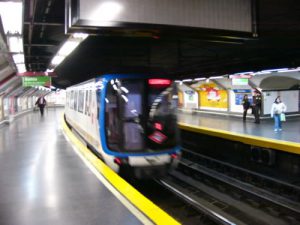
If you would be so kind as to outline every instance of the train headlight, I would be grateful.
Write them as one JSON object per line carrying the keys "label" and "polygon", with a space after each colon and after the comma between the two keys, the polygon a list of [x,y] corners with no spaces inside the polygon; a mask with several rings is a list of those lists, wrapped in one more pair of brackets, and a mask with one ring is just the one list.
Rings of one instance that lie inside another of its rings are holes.
{"label": "train headlight", "polygon": [[128,158],[123,158],[115,157],[114,159],[114,163],[120,166],[120,165],[124,164],[128,164]]}

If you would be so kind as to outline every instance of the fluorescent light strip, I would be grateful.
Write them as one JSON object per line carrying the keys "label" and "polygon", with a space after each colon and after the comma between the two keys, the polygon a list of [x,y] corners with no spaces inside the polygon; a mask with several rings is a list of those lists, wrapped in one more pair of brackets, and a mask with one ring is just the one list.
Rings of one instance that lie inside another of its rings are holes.
{"label": "fluorescent light strip", "polygon": [[22,53],[23,51],[23,40],[21,36],[8,36],[8,40],[9,48],[10,52],[17,53]]}
{"label": "fluorescent light strip", "polygon": [[51,64],[52,64],[56,66],[60,64],[65,58],[65,56],[61,56],[57,55],[52,59]]}
{"label": "fluorescent light strip", "polygon": [[221,76],[214,76],[212,77],[208,78],[210,79],[223,79],[225,77]]}
{"label": "fluorescent light strip", "polygon": [[195,78],[194,81],[199,81],[206,80],[206,78]]}
{"label": "fluorescent light strip", "polygon": [[24,64],[24,54],[15,54],[11,57],[13,57],[15,64]]}
{"label": "fluorescent light strip", "polygon": [[191,79],[186,79],[182,80],[182,82],[191,82],[193,80]]}
{"label": "fluorescent light strip", "polygon": [[294,69],[284,70],[278,71],[278,73],[291,72],[299,72],[300,70],[300,68],[298,68]]}
{"label": "fluorescent light strip", "polygon": [[21,73],[26,72],[26,69],[25,64],[17,64],[18,72]]}
{"label": "fluorescent light strip", "polygon": [[61,56],[66,56],[70,54],[80,43],[81,42],[75,41],[71,40],[73,41],[66,41],[63,46],[62,46],[58,52],[58,55]]}
{"label": "fluorescent light strip", "polygon": [[69,38],[62,46],[59,50],[56,55],[52,60],[51,62],[51,66],[50,66],[52,70],[57,66],[70,54],[78,47],[80,43],[88,37],[88,34],[80,33],[73,33]]}
{"label": "fluorescent light strip", "polygon": [[10,34],[14,34],[19,33],[17,34],[22,34],[22,22],[23,22],[22,18],[23,12],[22,14],[23,9],[22,5],[22,1],[18,1],[20,2],[0,2],[0,13],[4,29],[5,34],[10,33]]}

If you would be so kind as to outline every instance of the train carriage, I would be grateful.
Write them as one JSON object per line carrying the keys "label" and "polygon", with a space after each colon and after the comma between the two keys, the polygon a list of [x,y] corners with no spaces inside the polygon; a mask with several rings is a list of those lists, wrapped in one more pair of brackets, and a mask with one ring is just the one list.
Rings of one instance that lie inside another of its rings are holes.
{"label": "train carriage", "polygon": [[132,174],[138,178],[156,175],[164,175],[170,170],[177,166],[180,155],[179,138],[176,115],[177,101],[177,96],[176,87],[171,80],[159,78],[159,79],[142,76],[126,75],[106,75],[71,87],[67,89],[67,94],[65,116],[67,123],[87,142],[88,146],[100,156],[111,168],[117,172],[124,172]]}

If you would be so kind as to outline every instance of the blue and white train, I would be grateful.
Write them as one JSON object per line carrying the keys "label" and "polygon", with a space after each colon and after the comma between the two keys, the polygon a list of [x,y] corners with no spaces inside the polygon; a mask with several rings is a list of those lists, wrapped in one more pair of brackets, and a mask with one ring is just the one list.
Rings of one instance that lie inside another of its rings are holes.
{"label": "blue and white train", "polygon": [[175,84],[170,79],[148,77],[139,75],[106,75],[87,81],[71,87],[67,88],[65,115],[66,122],[82,137],[90,148],[111,168],[115,171],[121,173],[129,173],[135,177],[140,178],[164,175],[177,166],[181,154],[179,144],[179,137],[176,114],[177,102],[177,93]]}

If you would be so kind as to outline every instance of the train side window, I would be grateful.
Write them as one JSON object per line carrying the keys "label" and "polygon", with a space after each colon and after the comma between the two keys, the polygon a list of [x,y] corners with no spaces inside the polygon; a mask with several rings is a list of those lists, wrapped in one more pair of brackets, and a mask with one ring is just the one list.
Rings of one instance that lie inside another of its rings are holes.
{"label": "train side window", "polygon": [[83,113],[84,107],[84,91],[81,90],[77,93],[79,93],[78,98],[78,111],[82,113]]}
{"label": "train side window", "polygon": [[77,111],[78,99],[78,91],[74,91],[74,110]]}
{"label": "train side window", "polygon": [[74,92],[72,89],[70,97],[70,108],[73,109],[74,109]]}
{"label": "train side window", "polygon": [[84,114],[87,115],[88,115],[89,105],[89,92],[87,89],[85,92],[85,110]]}
{"label": "train side window", "polygon": [[91,114],[91,106],[92,92],[93,91],[89,90],[89,94],[88,103],[89,107],[88,108],[88,113],[87,111],[89,117]]}

